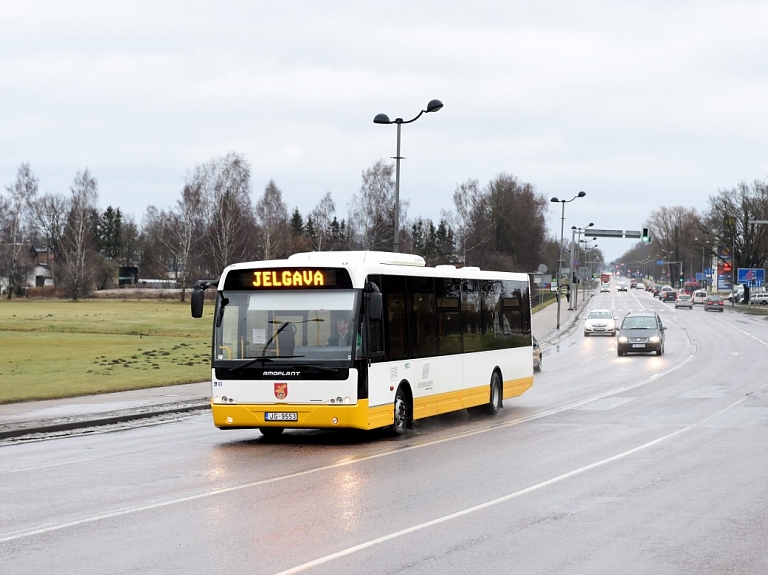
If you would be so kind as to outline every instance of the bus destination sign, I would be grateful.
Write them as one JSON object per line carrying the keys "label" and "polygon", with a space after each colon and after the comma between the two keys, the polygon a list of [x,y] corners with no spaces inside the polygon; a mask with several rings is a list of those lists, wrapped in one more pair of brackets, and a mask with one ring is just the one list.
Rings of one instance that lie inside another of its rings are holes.
{"label": "bus destination sign", "polygon": [[345,269],[326,268],[281,268],[277,269],[263,268],[261,269],[250,269],[234,270],[228,274],[225,283],[224,289],[281,290],[304,289],[352,289],[352,283],[348,273]]}

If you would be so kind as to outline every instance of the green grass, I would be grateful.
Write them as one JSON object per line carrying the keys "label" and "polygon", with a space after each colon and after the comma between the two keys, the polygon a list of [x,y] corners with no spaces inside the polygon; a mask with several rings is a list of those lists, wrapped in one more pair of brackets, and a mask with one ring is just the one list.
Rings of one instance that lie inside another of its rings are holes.
{"label": "green grass", "polygon": [[0,403],[68,397],[210,380],[210,339],[212,319],[212,306],[207,306],[205,317],[196,320],[190,317],[189,303],[144,301],[92,300],[76,302],[52,300],[1,300],[0,308]]}

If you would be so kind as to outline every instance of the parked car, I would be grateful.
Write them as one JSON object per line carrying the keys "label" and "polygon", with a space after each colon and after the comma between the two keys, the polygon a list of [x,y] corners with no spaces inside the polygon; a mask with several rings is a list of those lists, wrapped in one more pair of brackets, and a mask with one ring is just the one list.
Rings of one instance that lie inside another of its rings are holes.
{"label": "parked car", "polygon": [[542,355],[540,347],[536,338],[532,335],[533,355],[533,367],[534,371],[541,371],[542,365]]}
{"label": "parked car", "polygon": [[605,335],[616,336],[616,323],[615,318],[611,310],[605,309],[593,309],[588,314],[584,324],[584,336],[597,335]]}
{"label": "parked car", "polygon": [[744,285],[740,284],[728,295],[728,301],[734,303],[739,303],[744,297]]}
{"label": "parked car", "polygon": [[675,302],[675,309],[687,307],[689,309],[693,309],[693,299],[691,295],[687,294],[679,294]]}
{"label": "parked car", "polygon": [[666,328],[658,314],[652,311],[644,311],[640,312],[629,312],[624,318],[619,329],[617,341],[617,356],[623,356],[629,353],[642,353],[655,352],[659,357],[664,353],[665,333]]}
{"label": "parked car", "polygon": [[768,292],[762,291],[757,291],[753,293],[751,291],[749,300],[751,304],[768,305]]}
{"label": "parked car", "polygon": [[705,301],[707,296],[707,292],[704,290],[698,290],[693,293],[693,304],[704,304]]}
{"label": "parked car", "polygon": [[706,298],[705,303],[705,311],[717,311],[724,312],[724,301],[722,297],[718,295],[711,295]]}

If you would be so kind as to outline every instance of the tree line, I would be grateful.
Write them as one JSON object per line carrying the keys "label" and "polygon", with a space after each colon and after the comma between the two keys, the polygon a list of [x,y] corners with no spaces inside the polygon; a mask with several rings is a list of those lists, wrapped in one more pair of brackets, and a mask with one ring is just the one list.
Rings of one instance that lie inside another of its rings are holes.
{"label": "tree line", "polygon": [[757,180],[749,184],[742,182],[729,189],[722,189],[709,197],[707,208],[701,212],[683,206],[661,207],[651,213],[646,223],[652,242],[637,244],[623,255],[616,263],[632,263],[632,267],[642,269],[643,264],[656,275],[662,270],[655,266],[657,261],[676,262],[663,267],[667,271],[671,267],[672,281],[694,278],[696,274],[718,263],[738,268],[765,268],[768,255],[768,183]]}
{"label": "tree line", "polygon": [[28,162],[22,164],[0,198],[0,278],[5,278],[8,298],[22,293],[29,265],[24,252],[31,245],[44,247],[52,256],[52,276],[56,287],[73,300],[86,297],[94,290],[116,287],[119,267],[138,267],[141,278],[173,278],[182,293],[198,279],[217,277],[226,266],[235,262],[284,258],[295,252],[314,250],[392,250],[397,236],[398,250],[422,255],[429,265],[448,264],[471,265],[489,269],[532,271],[545,260],[556,266],[559,241],[547,235],[546,214],[550,202],[531,185],[503,172],[484,185],[472,179],[460,184],[447,197],[438,222],[421,216],[408,218],[408,201],[399,201],[400,230],[394,230],[395,188],[393,164],[380,160],[362,171],[360,189],[352,195],[345,214],[340,213],[330,191],[325,193],[311,212],[303,214],[296,207],[289,211],[281,189],[271,179],[259,196],[253,193],[250,164],[244,155],[232,152],[194,167],[188,172],[174,206],[163,208],[148,206],[139,224],[115,205],[101,211],[98,205],[98,179],[87,169],[76,174],[68,192],[39,193],[39,181]]}

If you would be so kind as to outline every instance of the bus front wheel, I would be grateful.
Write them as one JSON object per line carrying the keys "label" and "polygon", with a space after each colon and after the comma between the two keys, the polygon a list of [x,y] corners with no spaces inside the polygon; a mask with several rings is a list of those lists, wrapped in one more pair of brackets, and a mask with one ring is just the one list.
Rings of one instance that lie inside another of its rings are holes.
{"label": "bus front wheel", "polygon": [[502,383],[498,372],[494,372],[491,379],[490,388],[490,398],[488,403],[484,407],[484,412],[488,415],[496,415],[502,407]]}
{"label": "bus front wheel", "polygon": [[396,393],[393,406],[394,412],[394,419],[392,427],[392,431],[397,435],[402,435],[405,433],[409,420],[409,406],[408,397],[402,387],[399,387]]}

